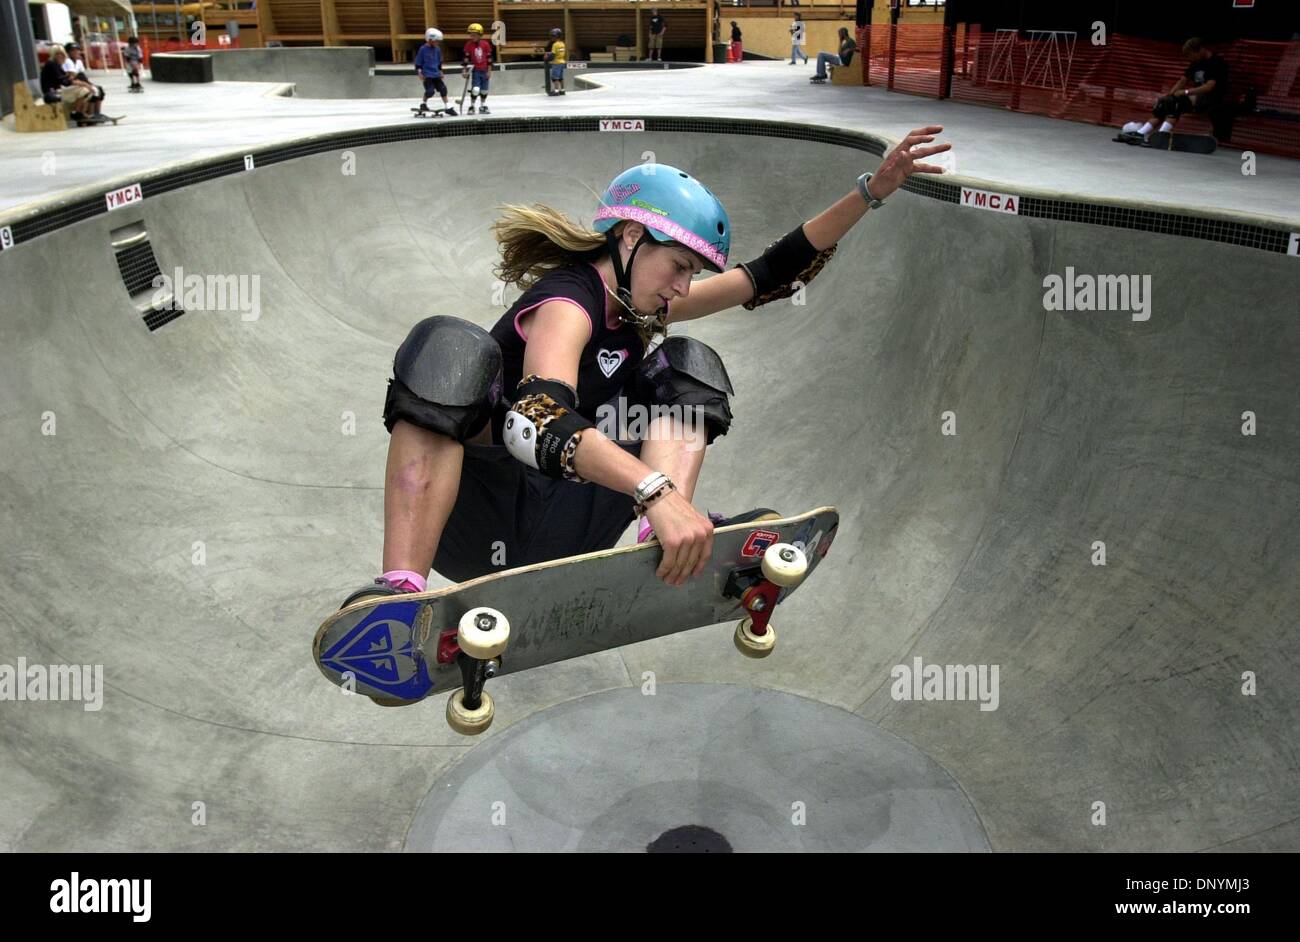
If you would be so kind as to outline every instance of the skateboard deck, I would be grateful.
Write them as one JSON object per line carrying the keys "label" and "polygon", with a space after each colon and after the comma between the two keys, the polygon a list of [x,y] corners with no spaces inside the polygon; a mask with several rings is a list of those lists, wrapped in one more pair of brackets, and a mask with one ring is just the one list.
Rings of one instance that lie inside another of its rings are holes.
{"label": "skateboard deck", "polygon": [[733,524],[715,529],[712,560],[703,573],[679,587],[669,586],[655,575],[663,554],[657,541],[544,562],[421,593],[364,597],[326,618],[313,640],[313,655],[322,673],[332,682],[386,706],[406,705],[448,691],[448,720],[457,731],[472,735],[491,723],[492,701],[482,687],[486,679],[738,618],[735,646],[750,657],[765,657],[775,645],[775,631],[768,618],[816,568],[833,542],[840,517],[834,507],[823,507],[797,516]]}
{"label": "skateboard deck", "polygon": [[1218,147],[1214,137],[1207,135],[1181,134],[1166,132],[1152,132],[1146,140],[1134,136],[1118,135],[1113,140],[1117,142],[1153,149],[1204,154],[1214,153]]}

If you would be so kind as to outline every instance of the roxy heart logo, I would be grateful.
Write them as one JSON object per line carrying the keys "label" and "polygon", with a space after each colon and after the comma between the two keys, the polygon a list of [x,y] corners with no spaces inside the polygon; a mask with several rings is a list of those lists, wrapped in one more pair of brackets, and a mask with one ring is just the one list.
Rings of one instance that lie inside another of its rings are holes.
{"label": "roxy heart logo", "polygon": [[[415,617],[414,602],[389,606],[388,612],[380,611],[370,614],[379,616],[348,631],[337,641],[321,652],[320,663],[350,682],[360,681],[402,699],[419,699],[427,690],[427,678],[423,676],[424,669],[411,638],[411,625]],[[394,617],[382,617],[385,613]]]}
{"label": "roxy heart logo", "polygon": [[614,351],[602,349],[598,352],[598,363],[602,372],[607,378],[611,377],[620,367],[627,358],[629,352],[625,349]]}

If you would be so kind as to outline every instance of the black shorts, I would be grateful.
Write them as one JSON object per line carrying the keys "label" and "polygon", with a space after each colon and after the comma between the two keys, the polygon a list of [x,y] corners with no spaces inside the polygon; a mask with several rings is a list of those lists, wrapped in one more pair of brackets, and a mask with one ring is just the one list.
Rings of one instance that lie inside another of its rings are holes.
{"label": "black shorts", "polygon": [[1209,112],[1216,102],[1207,95],[1200,95],[1194,103],[1188,96],[1165,96],[1158,100],[1152,114],[1157,118],[1180,117],[1186,114],[1203,114]]}
{"label": "black shorts", "polygon": [[[459,583],[485,574],[613,547],[635,517],[633,498],[592,482],[580,483],[549,477],[513,458],[504,444],[466,444],[457,499],[443,532],[432,567],[441,575]],[[638,385],[633,376],[605,406],[616,405],[621,397],[629,404],[648,405],[644,397],[637,394]],[[639,458],[641,441],[617,441],[618,446]]]}
{"label": "black shorts", "polygon": [[[457,500],[442,535],[432,568],[446,578],[459,583],[484,574],[612,547],[635,518],[633,498],[591,482],[579,483],[551,478],[515,459],[504,445],[466,445]],[[641,442],[617,442],[626,451],[639,457]]]}
{"label": "black shorts", "polygon": [[[456,583],[490,573],[613,547],[635,517],[634,498],[591,482],[579,483],[549,477],[513,458],[504,444],[481,445],[466,443],[457,499],[440,540],[432,568]],[[618,413],[619,405],[653,408],[656,394],[634,375],[595,414],[600,418]],[[610,438],[622,449],[639,459],[643,442],[614,438],[621,433],[611,430]]]}
{"label": "black shorts", "polygon": [[[584,484],[548,477],[518,460],[501,444],[467,444],[460,474],[460,490],[433,560],[433,568],[451,581],[460,582],[490,573],[611,548],[636,517],[632,497],[590,482]],[[641,442],[618,442],[623,450],[640,457]]]}
{"label": "black shorts", "polygon": [[426,97],[432,97],[435,93],[442,97],[447,97],[448,91],[447,87],[442,77],[436,78],[424,78],[424,89]]}

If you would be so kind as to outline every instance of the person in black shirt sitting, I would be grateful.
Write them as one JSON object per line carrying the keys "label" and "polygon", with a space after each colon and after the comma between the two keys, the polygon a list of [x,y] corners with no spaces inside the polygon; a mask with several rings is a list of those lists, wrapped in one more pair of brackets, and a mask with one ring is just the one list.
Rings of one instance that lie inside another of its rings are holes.
{"label": "person in black shirt sitting", "polygon": [[1157,101],[1152,112],[1153,119],[1140,125],[1132,121],[1123,126],[1124,135],[1140,135],[1144,140],[1153,132],[1157,121],[1161,122],[1159,132],[1173,132],[1178,118],[1189,113],[1214,115],[1231,103],[1229,71],[1227,63],[1203,45],[1200,39],[1192,38],[1184,44],[1182,51],[1189,64],[1183,75],[1168,93]]}
{"label": "person in black shirt sitting", "polygon": [[71,116],[80,124],[91,119],[91,92],[83,85],[74,84],[72,78],[65,70],[64,65],[67,61],[67,54],[61,46],[55,46],[40,71],[40,84],[44,102],[48,104],[61,103],[67,114]]}

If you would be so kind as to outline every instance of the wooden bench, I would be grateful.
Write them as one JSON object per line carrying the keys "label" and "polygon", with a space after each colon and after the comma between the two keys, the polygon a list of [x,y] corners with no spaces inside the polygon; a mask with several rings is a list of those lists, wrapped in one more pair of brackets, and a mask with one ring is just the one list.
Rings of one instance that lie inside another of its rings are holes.
{"label": "wooden bench", "polygon": [[46,104],[42,99],[38,82],[34,81],[15,83],[13,87],[15,126],[15,130],[21,132],[68,131],[69,125],[64,107],[61,103]]}
{"label": "wooden bench", "polygon": [[861,62],[856,55],[847,66],[828,66],[830,73],[830,84],[836,85],[863,86],[863,79]]}
{"label": "wooden bench", "polygon": [[525,59],[544,56],[547,41],[541,40],[532,41],[524,40],[522,41],[508,41],[497,46],[497,53],[499,61],[504,62],[510,59]]}

